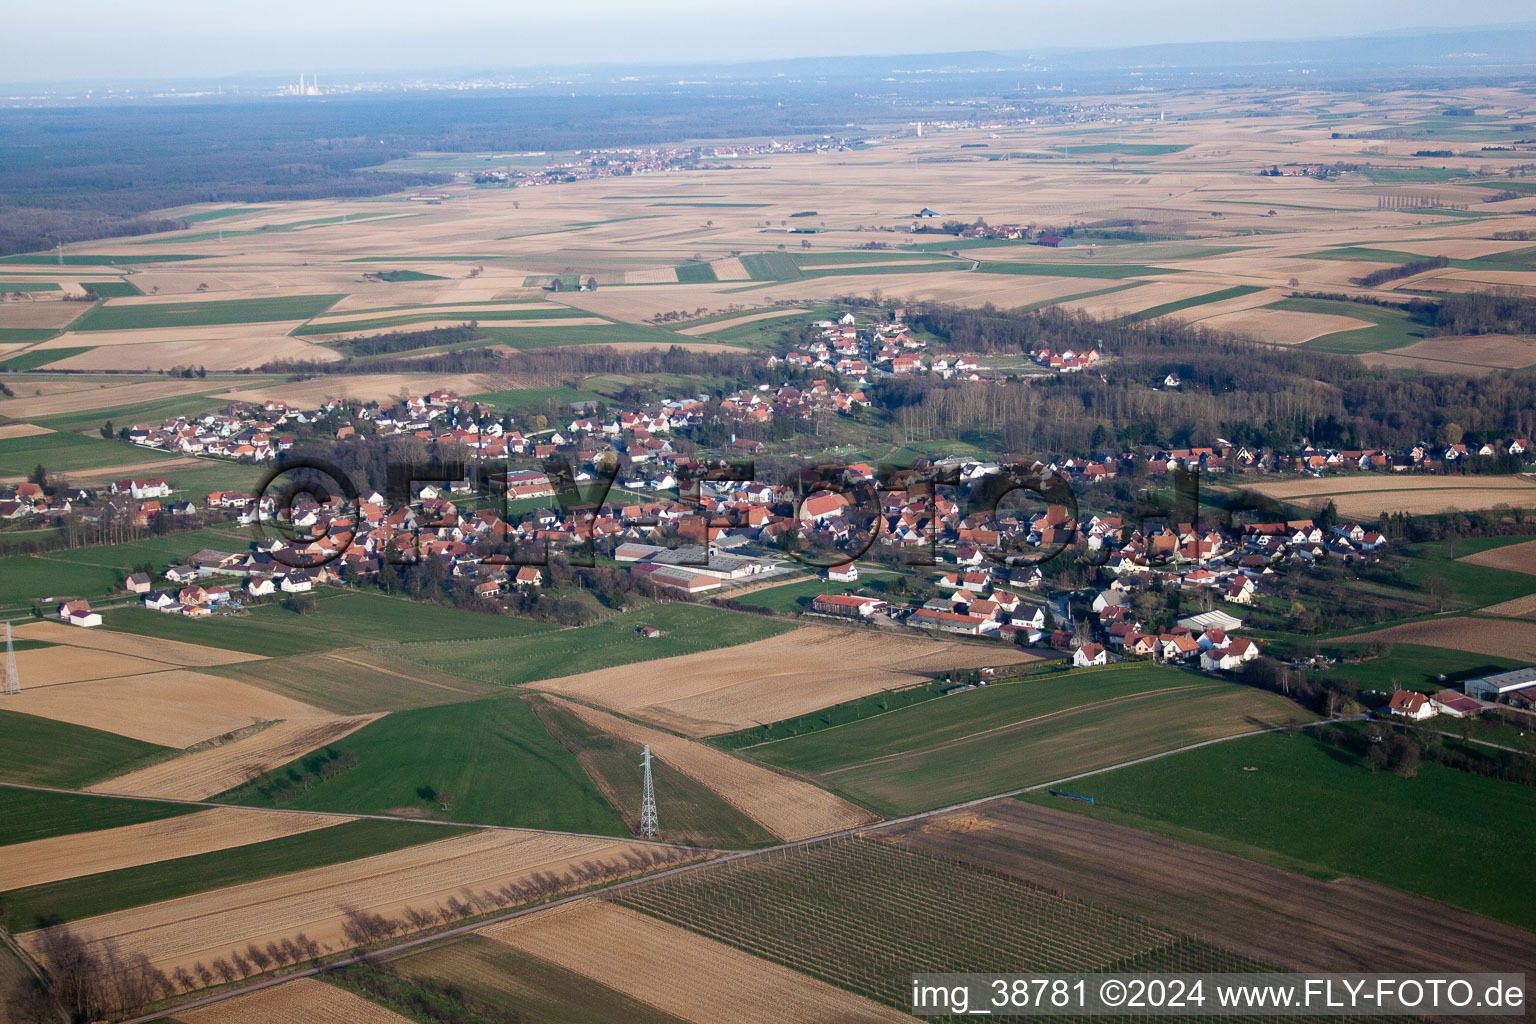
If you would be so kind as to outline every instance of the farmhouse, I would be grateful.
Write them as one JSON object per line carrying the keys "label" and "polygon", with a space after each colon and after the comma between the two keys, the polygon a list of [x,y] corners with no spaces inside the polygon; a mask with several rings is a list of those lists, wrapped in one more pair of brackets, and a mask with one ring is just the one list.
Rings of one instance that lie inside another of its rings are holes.
{"label": "farmhouse", "polygon": [[886,602],[875,598],[850,595],[820,595],[812,601],[812,610],[820,614],[831,615],[849,618],[865,618],[886,608]]}
{"label": "farmhouse", "polygon": [[1392,715],[1415,721],[1423,720],[1434,716],[1438,712],[1430,700],[1423,694],[1409,691],[1399,690],[1392,694],[1389,704],[1389,710]]}

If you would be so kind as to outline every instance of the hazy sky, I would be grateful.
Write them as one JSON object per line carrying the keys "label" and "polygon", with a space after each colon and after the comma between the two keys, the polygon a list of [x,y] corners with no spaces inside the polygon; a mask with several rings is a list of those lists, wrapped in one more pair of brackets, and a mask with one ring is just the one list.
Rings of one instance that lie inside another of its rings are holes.
{"label": "hazy sky", "polygon": [[0,39],[0,81],[192,77],[468,67],[505,68],[555,64],[757,58],[1072,46],[1091,47],[1186,41],[1314,38],[1419,26],[1460,27],[1530,21],[1531,0],[1302,0],[960,0],[541,0],[455,0],[77,0],[62,7],[34,2],[8,4]]}

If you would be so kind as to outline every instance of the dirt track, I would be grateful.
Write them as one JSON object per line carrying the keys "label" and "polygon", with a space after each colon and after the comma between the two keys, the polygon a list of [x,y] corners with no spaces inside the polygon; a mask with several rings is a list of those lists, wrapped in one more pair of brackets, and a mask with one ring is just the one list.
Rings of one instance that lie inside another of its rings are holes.
{"label": "dirt track", "polygon": [[1536,961],[1536,934],[1437,902],[1353,878],[1327,883],[1149,833],[1015,800],[1002,800],[966,811],[871,833],[928,852],[957,858],[1092,902],[1112,906],[1287,970],[1372,971],[1387,965],[1398,971],[1467,970],[1472,963],[1484,970],[1524,970]]}

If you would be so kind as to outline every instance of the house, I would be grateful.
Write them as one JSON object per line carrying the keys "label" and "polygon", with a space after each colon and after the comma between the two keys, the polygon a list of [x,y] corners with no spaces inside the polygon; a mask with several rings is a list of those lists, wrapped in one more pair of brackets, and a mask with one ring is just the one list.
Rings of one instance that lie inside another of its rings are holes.
{"label": "house", "polygon": [[150,610],[165,612],[173,612],[179,610],[180,604],[175,595],[167,591],[160,591],[145,596],[142,600],[144,607]]}
{"label": "house", "polygon": [[129,593],[140,594],[148,593],[152,588],[152,583],[149,576],[144,573],[136,573],[127,577],[124,586]]}
{"label": "house", "polygon": [[1200,666],[1203,671],[1234,671],[1260,655],[1258,647],[1253,641],[1242,639],[1229,639],[1225,646],[1208,648],[1202,651],[1200,658]]}
{"label": "house", "polygon": [[543,577],[540,570],[533,567],[526,566],[518,569],[514,579],[515,587],[542,587]]}
{"label": "house", "polygon": [[91,613],[89,602],[85,600],[63,602],[57,609],[57,616],[62,621],[69,622],[76,614],[86,615]]}
{"label": "house", "polygon": [[90,611],[88,605],[84,610],[71,613],[67,620],[70,625],[86,628],[90,628],[101,625],[102,619],[100,614]]}
{"label": "house", "polygon": [[1073,667],[1087,667],[1107,665],[1109,656],[1107,650],[1102,646],[1096,643],[1088,643],[1079,648],[1073,655]]}
{"label": "house", "polygon": [[1158,653],[1163,661],[1168,662],[1185,660],[1195,655],[1199,650],[1198,644],[1193,637],[1186,634],[1164,634],[1157,637]]}
{"label": "house", "polygon": [[167,581],[175,583],[186,583],[196,578],[199,574],[197,570],[187,565],[178,564],[170,567],[164,572],[164,577]]}
{"label": "house", "polygon": [[812,601],[812,610],[818,614],[831,615],[848,618],[865,618],[886,608],[886,602],[875,598],[850,595],[819,595]]}
{"label": "house", "polygon": [[1429,698],[1423,694],[1410,691],[1398,690],[1393,693],[1388,706],[1391,714],[1413,721],[1428,719],[1438,713]]}
{"label": "house", "polygon": [[857,566],[853,561],[836,566],[832,566],[827,569],[826,577],[829,581],[842,582],[853,582],[859,579],[859,571]]}
{"label": "house", "polygon": [[663,632],[654,627],[648,626],[641,626],[635,631],[644,638],[651,639],[659,638]]}
{"label": "house", "polygon": [[271,576],[262,575],[251,577],[246,586],[247,593],[253,597],[260,597],[269,596],[275,593],[277,588]]}

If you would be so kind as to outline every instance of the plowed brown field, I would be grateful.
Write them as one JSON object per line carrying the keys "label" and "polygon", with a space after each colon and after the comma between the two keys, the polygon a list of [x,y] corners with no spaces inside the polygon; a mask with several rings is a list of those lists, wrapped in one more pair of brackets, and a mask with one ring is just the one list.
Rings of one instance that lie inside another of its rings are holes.
{"label": "plowed brown field", "polygon": [[482,934],[573,971],[680,1018],[702,1024],[732,1021],[741,1024],[846,1024],[911,1021],[909,1016],[833,986],[633,910],[592,898],[490,927]]}
{"label": "plowed brown field", "polygon": [[867,694],[908,686],[945,671],[1028,662],[1039,658],[1016,648],[867,633],[816,626],[733,647],[541,681],[535,687],[614,709],[690,736],[705,736],[789,718]]}

